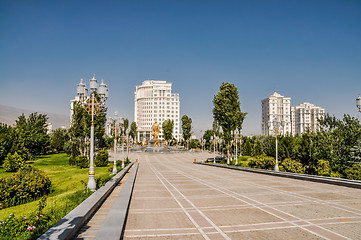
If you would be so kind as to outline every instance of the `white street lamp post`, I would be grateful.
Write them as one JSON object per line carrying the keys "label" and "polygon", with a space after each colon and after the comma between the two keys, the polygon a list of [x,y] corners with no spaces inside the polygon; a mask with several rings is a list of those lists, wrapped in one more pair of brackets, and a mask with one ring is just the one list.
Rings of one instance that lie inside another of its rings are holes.
{"label": "white street lamp post", "polygon": [[82,81],[78,85],[77,90],[77,94],[80,100],[83,104],[87,111],[91,116],[91,125],[90,148],[90,157],[89,178],[87,188],[93,191],[97,190],[96,189],[95,177],[94,164],[94,114],[97,114],[105,103],[105,101],[108,97],[108,90],[106,86],[103,81],[99,86],[99,90],[100,102],[95,98],[95,94],[97,91],[97,81],[94,74],[93,78],[90,81],[91,97],[87,97],[87,90],[85,85]]}
{"label": "white street lamp post", "polygon": [[214,152],[214,159],[213,164],[216,164],[215,157],[216,159],[215,146],[216,142],[216,138],[212,136],[211,137],[211,141],[213,142]]}
{"label": "white street lamp post", "polygon": [[238,134],[238,130],[235,131],[235,136],[236,150],[236,157],[235,155],[236,159],[235,165],[238,165],[238,141],[239,137]]}
{"label": "white street lamp post", "polygon": [[95,179],[94,162],[94,93],[90,94],[92,95],[91,114],[91,127],[90,146],[90,163],[89,174],[89,178],[87,186],[90,190],[95,191],[96,187]]}
{"label": "white street lamp post", "polygon": [[122,155],[124,159],[123,158],[122,164],[122,168],[126,167],[125,166],[124,161],[125,163],[125,160],[124,155],[125,155],[124,151],[124,147],[125,143],[124,144],[125,138],[124,132],[121,137],[122,141]]}
{"label": "white street lamp post", "polygon": [[[279,172],[278,157],[278,139],[279,129],[280,127],[284,127],[285,126],[285,122],[283,120],[280,122],[279,122],[276,117],[273,122],[273,128],[276,138],[276,158],[275,171]],[[270,122],[269,125],[270,127]]]}
{"label": "white street lamp post", "polygon": [[114,132],[114,160],[113,169],[112,173],[115,174],[117,173],[116,162],[117,164],[116,160],[117,144],[117,127],[118,129],[117,123],[118,113],[119,112],[115,111],[114,118],[114,130],[113,128]]}

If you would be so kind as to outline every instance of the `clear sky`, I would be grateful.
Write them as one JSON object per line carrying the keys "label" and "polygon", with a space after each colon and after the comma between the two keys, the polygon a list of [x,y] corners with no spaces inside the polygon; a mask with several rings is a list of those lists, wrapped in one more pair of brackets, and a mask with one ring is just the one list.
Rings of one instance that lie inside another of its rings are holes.
{"label": "clear sky", "polygon": [[346,113],[355,116],[359,116],[355,104],[355,99],[361,92],[361,0],[355,0],[255,0],[243,1],[221,0],[217,1],[203,0],[173,0],[71,1],[0,0],[0,103],[10,106],[69,115],[69,102],[76,95],[76,85],[82,77],[89,86],[89,80],[95,71],[97,79],[104,78],[111,94],[107,102],[110,116],[118,109],[119,114],[133,120],[135,86],[148,79],[173,81],[173,92],[181,94],[181,115],[186,114],[192,118],[195,132],[211,128],[212,118],[212,100],[222,82],[233,82],[238,88],[242,110],[249,113],[244,124],[244,134],[259,134],[261,130],[261,100],[276,92],[291,98],[291,105],[297,105],[305,101],[324,107],[326,111],[339,117]]}

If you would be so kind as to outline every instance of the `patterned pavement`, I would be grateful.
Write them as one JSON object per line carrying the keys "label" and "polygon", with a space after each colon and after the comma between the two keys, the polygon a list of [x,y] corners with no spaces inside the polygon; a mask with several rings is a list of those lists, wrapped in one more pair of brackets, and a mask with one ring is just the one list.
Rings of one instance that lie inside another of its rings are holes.
{"label": "patterned pavement", "polygon": [[202,160],[212,156],[207,153],[189,153],[132,153],[131,159],[139,159],[139,167],[127,221],[124,239],[361,239],[361,190],[333,185],[272,176],[193,164],[193,159]]}

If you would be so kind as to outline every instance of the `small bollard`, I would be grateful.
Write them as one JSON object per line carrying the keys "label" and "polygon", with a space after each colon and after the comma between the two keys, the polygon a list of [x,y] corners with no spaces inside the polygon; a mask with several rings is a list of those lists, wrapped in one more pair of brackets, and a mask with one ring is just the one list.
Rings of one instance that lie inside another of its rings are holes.
{"label": "small bollard", "polygon": [[136,162],[138,162],[138,159],[136,159]]}
{"label": "small bollard", "polygon": [[194,162],[196,162],[196,159],[194,159]]}

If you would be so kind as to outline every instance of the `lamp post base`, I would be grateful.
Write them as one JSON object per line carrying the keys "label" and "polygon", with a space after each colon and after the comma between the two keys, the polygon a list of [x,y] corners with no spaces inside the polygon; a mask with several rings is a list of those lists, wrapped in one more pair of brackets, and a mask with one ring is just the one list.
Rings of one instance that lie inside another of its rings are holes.
{"label": "lamp post base", "polygon": [[275,166],[275,169],[274,169],[277,173],[279,171],[279,167],[277,163]]}
{"label": "lamp post base", "polygon": [[91,191],[95,191],[96,189],[96,185],[94,172],[93,174],[89,173],[89,178],[87,186],[87,188],[91,190]]}
{"label": "lamp post base", "polygon": [[117,173],[116,162],[114,162],[113,167],[112,174],[116,174]]}

